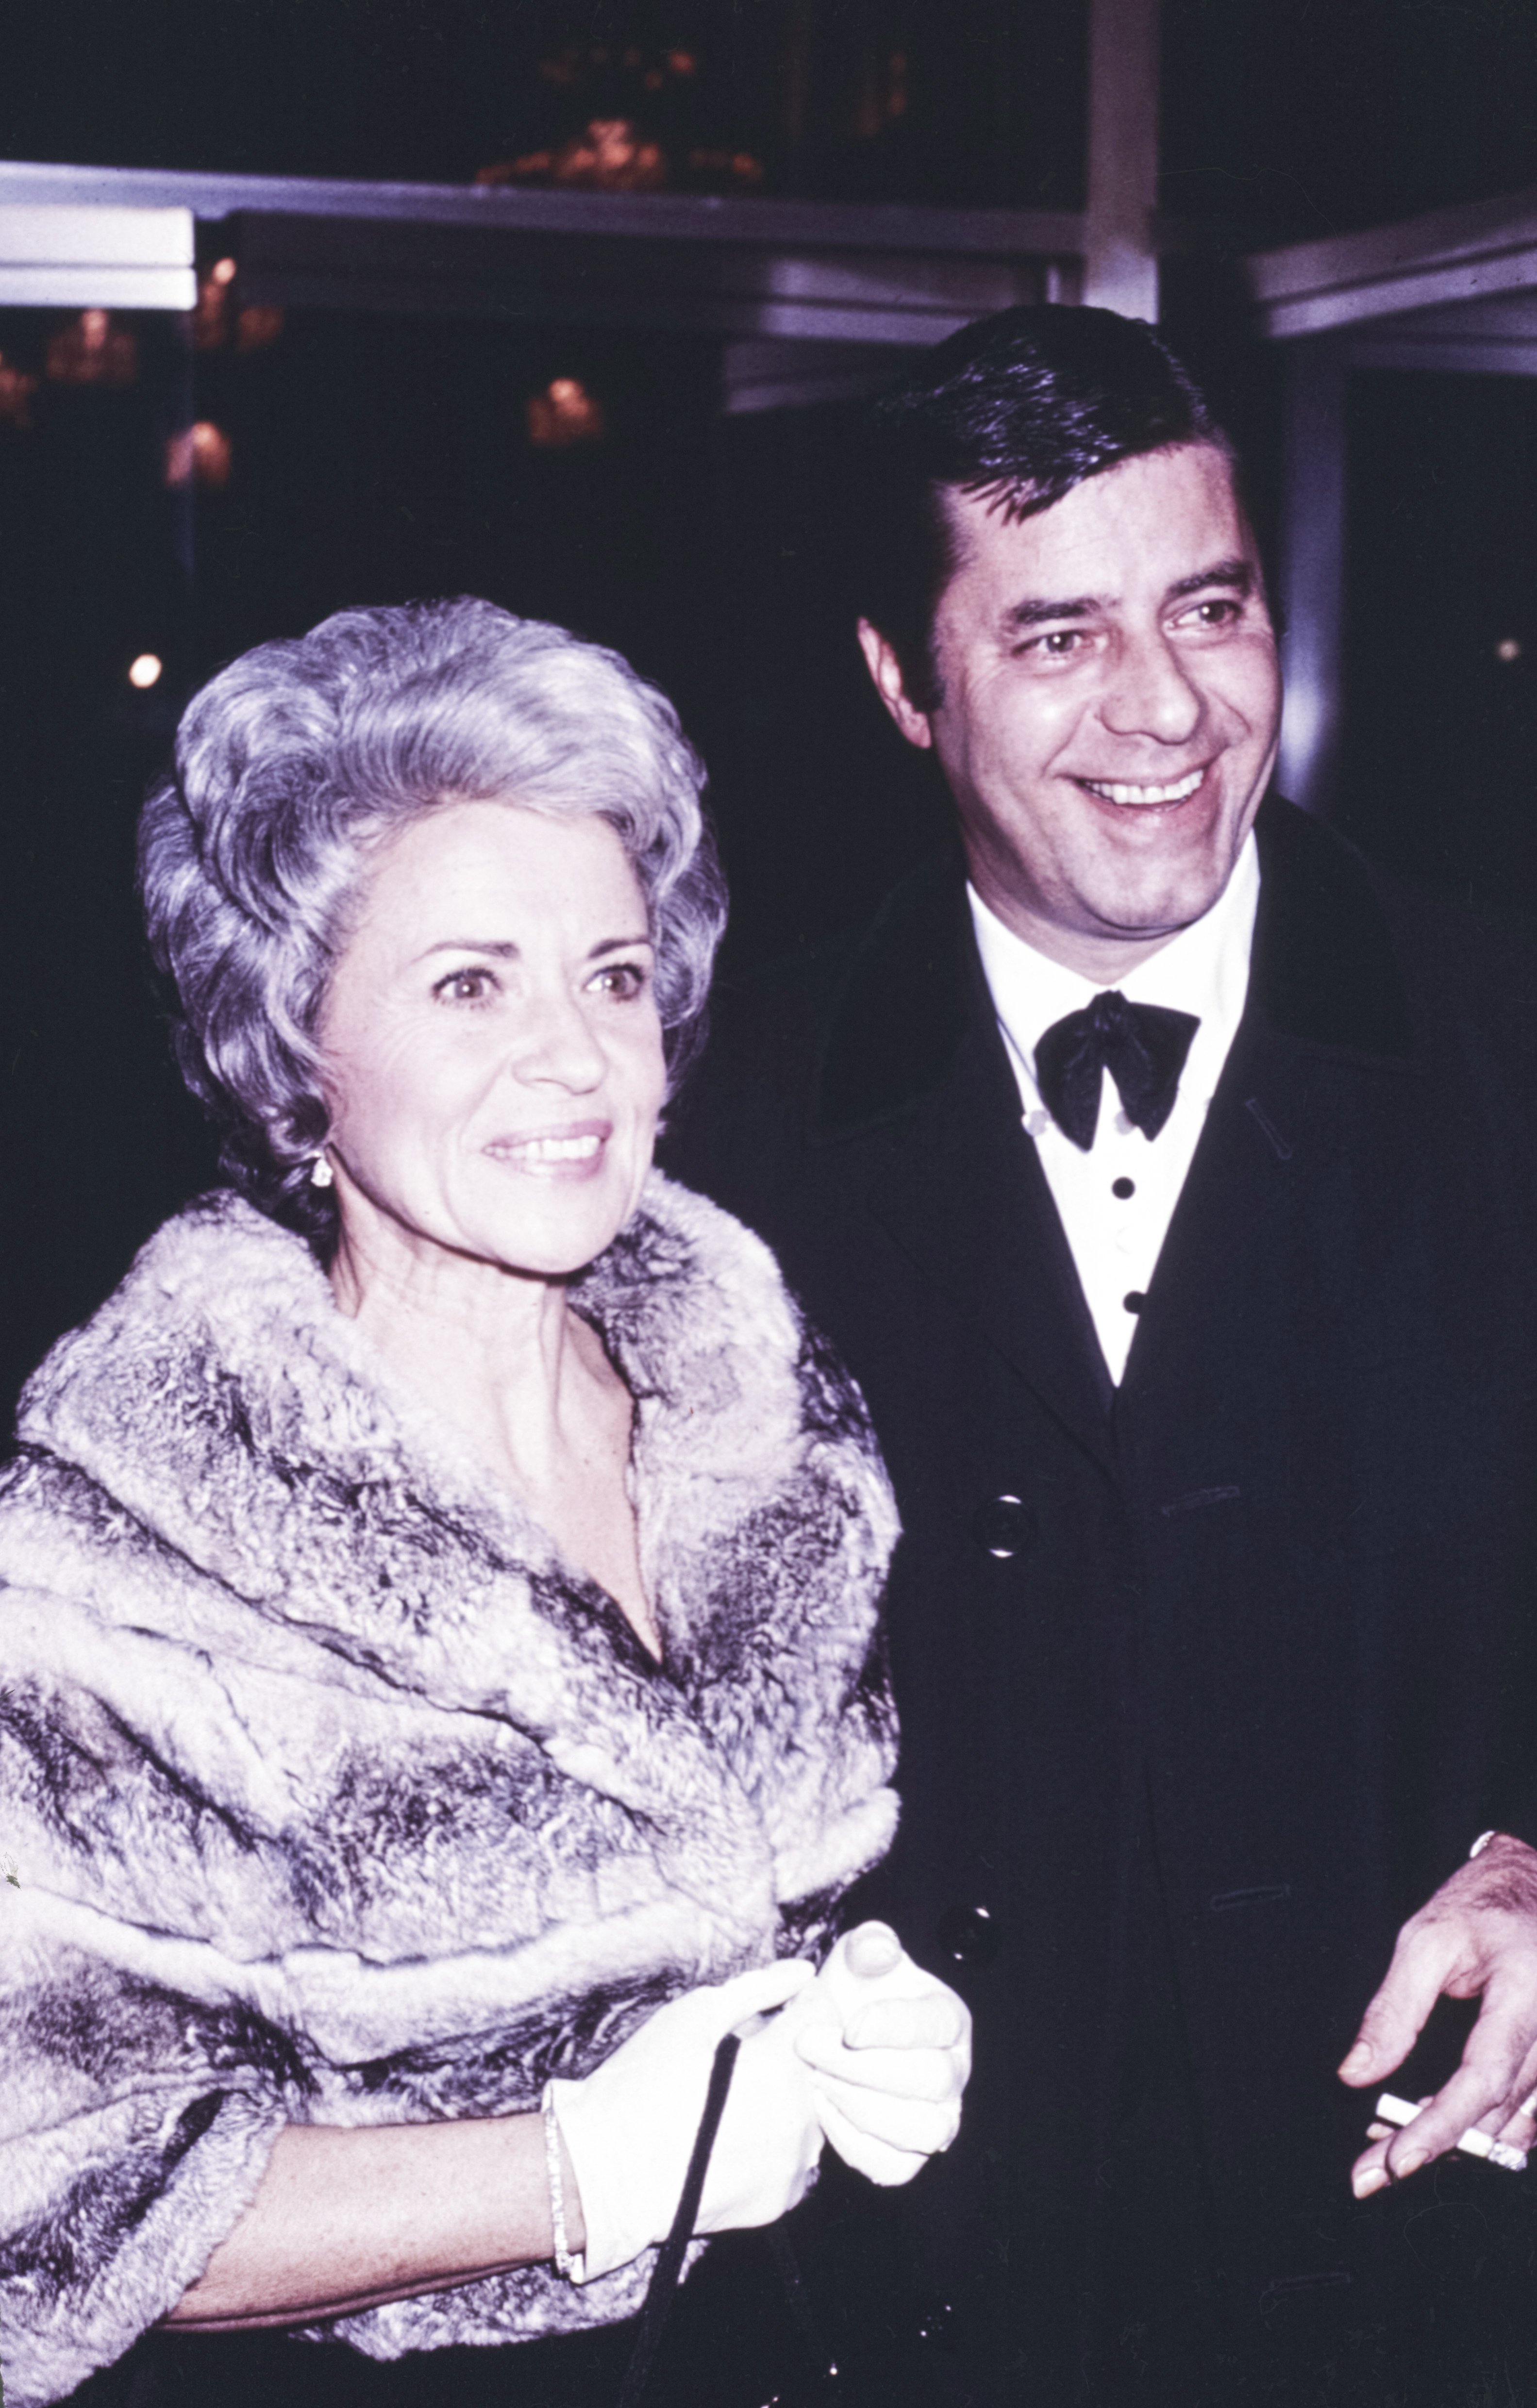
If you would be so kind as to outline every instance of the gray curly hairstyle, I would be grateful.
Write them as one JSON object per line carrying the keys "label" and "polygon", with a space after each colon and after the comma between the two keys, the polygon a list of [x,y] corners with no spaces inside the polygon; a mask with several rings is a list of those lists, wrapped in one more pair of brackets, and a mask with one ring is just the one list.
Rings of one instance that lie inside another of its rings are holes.
{"label": "gray curly hairstyle", "polygon": [[180,997],[173,1037],[182,1074],[224,1131],[223,1167],[253,1201],[319,1241],[335,1234],[335,1194],[309,1185],[309,1169],[326,1131],[315,1031],[372,841],[447,800],[496,799],[555,816],[600,815],[617,831],[645,897],[657,960],[655,989],[673,1083],[698,1043],[713,957],[725,922],[725,886],[699,799],[705,774],[668,700],[616,653],[472,597],[338,612],[300,639],[266,642],[234,661],[195,695],[179,724],[174,772],[148,799],[139,826],[139,876],[151,948]]}

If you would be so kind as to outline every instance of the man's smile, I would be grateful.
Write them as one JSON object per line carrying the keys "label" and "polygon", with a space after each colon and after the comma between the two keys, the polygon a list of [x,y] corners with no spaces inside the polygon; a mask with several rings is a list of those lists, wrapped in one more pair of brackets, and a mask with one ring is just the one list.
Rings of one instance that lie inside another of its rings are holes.
{"label": "man's smile", "polygon": [[1192,796],[1203,783],[1209,765],[1203,765],[1177,781],[1163,784],[1151,784],[1102,781],[1081,778],[1074,781],[1098,798],[1120,806],[1142,808],[1179,803]]}

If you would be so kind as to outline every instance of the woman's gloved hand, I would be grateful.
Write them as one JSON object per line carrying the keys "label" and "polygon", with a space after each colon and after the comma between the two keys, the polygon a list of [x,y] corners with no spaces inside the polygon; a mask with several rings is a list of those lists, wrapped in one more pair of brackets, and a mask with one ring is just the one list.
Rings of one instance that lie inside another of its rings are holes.
{"label": "woman's gloved hand", "polygon": [[[666,2238],[675,2214],[702,2112],[716,2045],[728,2033],[773,2012],[813,1984],[812,1967],[801,1960],[783,1960],[715,1986],[694,1990],[662,2007],[589,2077],[549,2085],[553,2112],[576,2178],[584,2227],[583,2280],[609,2272]],[[705,2233],[772,2223],[803,2198],[824,2146],[813,2076],[780,2015],[743,2036],[706,2180],[695,2230]]]}
{"label": "woman's gloved hand", "polygon": [[970,2071],[970,2013],[948,1985],[914,1965],[889,1927],[873,1921],[842,1937],[813,1981],[787,2006],[778,2022],[813,2074],[824,2133],[845,2161],[878,2184],[891,2187],[910,2181],[930,2156],[950,2146],[959,2128],[961,2097]]}

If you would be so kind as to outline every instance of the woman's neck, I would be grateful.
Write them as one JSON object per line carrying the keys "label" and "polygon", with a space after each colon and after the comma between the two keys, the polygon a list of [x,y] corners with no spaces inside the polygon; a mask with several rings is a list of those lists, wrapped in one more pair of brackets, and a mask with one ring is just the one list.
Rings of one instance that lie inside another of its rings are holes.
{"label": "woman's neck", "polygon": [[569,1350],[573,1327],[565,1279],[546,1279],[461,1255],[399,1227],[362,1199],[349,1198],[341,1240],[329,1277],[340,1311],[357,1323],[386,1367],[414,1397],[469,1439],[481,1455],[523,1486],[547,1476],[559,1442],[562,1394],[570,1374]]}
{"label": "woman's neck", "polygon": [[460,1434],[490,1473],[516,1493],[570,1560],[610,1591],[652,1655],[660,1656],[660,1641],[641,1578],[635,1525],[626,1484],[633,1402],[596,1331],[569,1308],[567,1281],[509,1270],[439,1247],[387,1220],[365,1199],[347,1197],[342,1237],[329,1277],[338,1308],[363,1330],[389,1375],[413,1398]]}

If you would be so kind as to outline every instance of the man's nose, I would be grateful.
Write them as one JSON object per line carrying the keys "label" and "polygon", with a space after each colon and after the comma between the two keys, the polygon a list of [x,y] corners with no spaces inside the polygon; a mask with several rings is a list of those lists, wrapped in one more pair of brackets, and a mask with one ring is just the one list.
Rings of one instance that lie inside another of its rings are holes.
{"label": "man's nose", "polygon": [[589,1092],[599,1083],[605,1072],[605,1056],[577,998],[567,993],[550,993],[530,998],[510,1054],[510,1068],[525,1083],[553,1085],[573,1093]]}
{"label": "man's nose", "polygon": [[1108,730],[1119,735],[1150,737],[1164,744],[1186,742],[1198,728],[1204,709],[1200,689],[1190,678],[1177,647],[1160,633],[1125,638],[1119,650],[1098,714]]}

